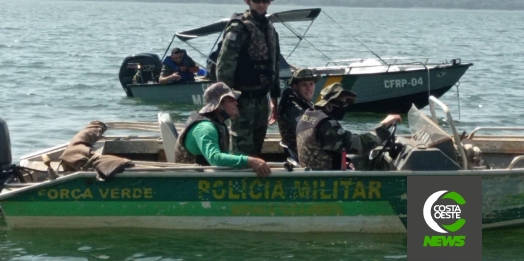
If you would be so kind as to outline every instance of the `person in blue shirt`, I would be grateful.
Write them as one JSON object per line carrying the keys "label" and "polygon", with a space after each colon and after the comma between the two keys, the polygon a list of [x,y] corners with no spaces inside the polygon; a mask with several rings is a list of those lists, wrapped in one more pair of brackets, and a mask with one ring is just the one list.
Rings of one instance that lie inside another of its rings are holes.
{"label": "person in blue shirt", "polygon": [[183,49],[177,48],[173,48],[170,56],[166,57],[163,61],[163,65],[159,79],[159,84],[192,82],[195,81],[195,73],[199,72],[199,68],[191,57],[187,55],[187,52]]}

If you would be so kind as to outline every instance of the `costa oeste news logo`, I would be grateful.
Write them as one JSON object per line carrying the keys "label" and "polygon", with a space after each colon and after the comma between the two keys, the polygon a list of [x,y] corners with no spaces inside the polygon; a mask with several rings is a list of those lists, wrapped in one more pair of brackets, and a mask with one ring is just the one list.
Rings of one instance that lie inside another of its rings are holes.
{"label": "costa oeste news logo", "polygon": [[[461,218],[462,211],[460,207],[467,203],[464,198],[458,193],[453,191],[442,190],[436,192],[429,196],[424,205],[423,210],[424,219],[427,225],[434,231],[444,235],[432,236],[425,236],[423,247],[461,247],[465,245],[466,235],[458,235],[450,236],[445,234],[457,232],[463,227],[466,222],[465,218]],[[449,203],[450,201],[455,203]]]}

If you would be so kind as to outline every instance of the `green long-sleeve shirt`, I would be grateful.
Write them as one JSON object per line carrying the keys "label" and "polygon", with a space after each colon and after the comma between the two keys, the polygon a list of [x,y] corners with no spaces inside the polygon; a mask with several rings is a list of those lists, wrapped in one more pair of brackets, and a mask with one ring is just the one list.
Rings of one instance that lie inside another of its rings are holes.
{"label": "green long-sleeve shirt", "polygon": [[234,155],[221,151],[219,145],[219,137],[218,132],[214,125],[209,121],[203,121],[196,124],[188,133],[185,139],[185,148],[194,155],[203,155],[211,166],[223,166],[243,168],[248,166],[248,157],[241,155]]}

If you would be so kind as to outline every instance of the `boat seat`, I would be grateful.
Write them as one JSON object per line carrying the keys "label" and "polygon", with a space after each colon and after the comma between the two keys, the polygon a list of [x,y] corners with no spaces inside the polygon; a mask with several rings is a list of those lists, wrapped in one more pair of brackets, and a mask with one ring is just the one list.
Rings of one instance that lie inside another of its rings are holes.
{"label": "boat seat", "polygon": [[168,162],[175,162],[175,148],[177,141],[178,137],[178,133],[169,114],[161,111],[158,115],[158,119],[161,135],[163,142],[163,146],[166,156]]}

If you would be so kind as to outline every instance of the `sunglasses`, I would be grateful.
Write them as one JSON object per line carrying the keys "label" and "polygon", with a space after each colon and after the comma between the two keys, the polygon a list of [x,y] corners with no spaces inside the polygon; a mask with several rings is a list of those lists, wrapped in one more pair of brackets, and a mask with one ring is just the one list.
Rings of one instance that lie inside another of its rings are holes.
{"label": "sunglasses", "polygon": [[257,4],[261,3],[268,4],[273,0],[250,0],[254,3],[258,3]]}

